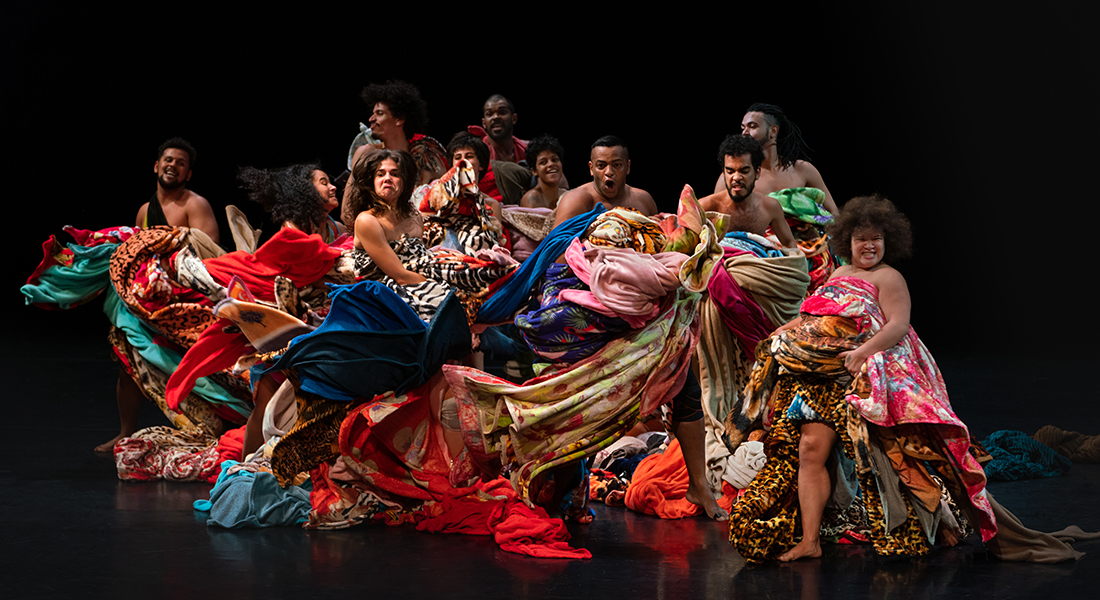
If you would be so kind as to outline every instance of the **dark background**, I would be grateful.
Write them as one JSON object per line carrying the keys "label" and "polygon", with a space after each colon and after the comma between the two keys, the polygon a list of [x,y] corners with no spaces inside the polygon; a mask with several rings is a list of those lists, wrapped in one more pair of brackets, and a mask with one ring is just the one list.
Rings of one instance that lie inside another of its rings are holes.
{"label": "dark background", "polygon": [[139,11],[67,2],[11,2],[0,8],[0,139],[9,242],[4,269],[4,308],[19,335],[104,335],[105,321],[96,304],[63,314],[23,306],[18,289],[41,258],[40,243],[66,225],[92,229],[132,223],[137,209],[156,189],[149,165],[163,139],[183,135],[199,149],[190,188],[211,200],[229,245],[223,206],[236,203],[258,224],[267,219],[240,191],[234,175],[240,165],[272,167],[319,158],[331,176],[343,171],[348,144],[369,112],[358,93],[367,82],[403,79],[418,85],[429,106],[428,134],[445,143],[453,133],[479,120],[481,104],[490,93],[502,92],[516,103],[520,138],[551,132],[566,144],[565,170],[573,186],[587,181],[587,147],[599,135],[613,133],[627,140],[633,163],[629,183],[650,191],[662,210],[672,211],[684,182],[702,194],[711,189],[719,170],[714,154],[723,136],[737,129],[746,106],[759,100],[780,105],[799,126],[837,203],[875,191],[890,197],[913,221],[917,254],[898,266],[909,282],[914,307],[912,322],[934,353],[1048,355],[1085,348],[1097,329],[1086,303],[1093,288],[1092,191],[1096,52],[1083,15],[1042,4],[981,10],[929,3],[807,9],[776,3],[720,9],[671,4],[654,11],[627,3],[568,13],[553,5],[454,6],[435,12],[431,4],[399,3],[358,12],[312,3],[285,9],[198,9],[188,5]]}

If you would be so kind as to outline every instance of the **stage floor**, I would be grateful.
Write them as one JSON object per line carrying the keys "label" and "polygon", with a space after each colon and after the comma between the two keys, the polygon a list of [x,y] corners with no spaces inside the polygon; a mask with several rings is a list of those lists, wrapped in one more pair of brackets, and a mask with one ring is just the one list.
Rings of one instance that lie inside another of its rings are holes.
{"label": "stage floor", "polygon": [[[118,432],[113,393],[115,370],[102,334],[90,335],[84,326],[62,334],[63,323],[32,335],[5,335],[5,371],[13,385],[0,431],[0,503],[8,520],[1,542],[0,596],[7,598],[111,597],[118,598],[330,597],[344,591],[370,598],[425,597],[536,598],[890,598],[979,597],[983,598],[1086,597],[1100,589],[1100,541],[1077,545],[1087,556],[1076,563],[1049,565],[998,562],[975,540],[919,558],[880,558],[867,546],[826,546],[822,559],[789,564],[747,565],[727,541],[727,525],[700,519],[666,521],[598,504],[592,525],[570,525],[574,545],[592,551],[592,560],[556,561],[503,553],[489,537],[423,534],[410,529],[371,526],[328,532],[297,529],[227,530],[206,527],[206,514],[192,510],[192,501],[208,497],[209,484],[131,483],[118,481],[112,459],[92,453],[92,447]],[[1100,416],[1084,365],[1044,364],[936,353],[957,412],[979,439],[998,429],[1020,429],[1030,434],[1047,423],[1089,434],[1100,434]],[[989,491],[1030,528],[1051,531],[1075,524],[1088,531],[1100,530],[1100,465],[1075,464],[1069,474],[1059,478],[990,484]],[[141,426],[165,423],[149,403],[143,409]]]}

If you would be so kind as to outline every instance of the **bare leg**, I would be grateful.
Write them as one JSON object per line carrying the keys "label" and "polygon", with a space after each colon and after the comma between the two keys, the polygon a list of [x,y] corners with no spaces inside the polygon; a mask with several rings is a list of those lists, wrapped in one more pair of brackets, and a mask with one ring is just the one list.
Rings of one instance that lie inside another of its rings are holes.
{"label": "bare leg", "polygon": [[836,433],[827,424],[812,422],[802,424],[799,451],[798,494],[803,533],[802,541],[794,547],[778,557],[780,561],[791,561],[803,558],[821,557],[820,530],[825,505],[831,493],[831,481],[825,465],[837,437]]}
{"label": "bare leg", "polygon": [[139,411],[144,394],[126,371],[120,368],[116,388],[116,401],[118,406],[120,422],[120,433],[110,440],[95,447],[94,451],[101,453],[111,453],[118,441],[133,434],[136,430]]}
{"label": "bare leg", "polygon": [[684,457],[689,477],[689,486],[685,499],[703,508],[710,519],[727,520],[730,515],[717,504],[706,478],[705,451],[705,433],[704,422],[701,418],[693,421],[677,422],[673,424],[675,437],[679,440]]}
{"label": "bare leg", "polygon": [[253,397],[254,407],[246,423],[246,428],[242,451],[242,455],[235,460],[241,461],[246,456],[254,452],[264,443],[263,432],[263,421],[267,406],[274,394],[280,386],[268,373],[260,378]]}

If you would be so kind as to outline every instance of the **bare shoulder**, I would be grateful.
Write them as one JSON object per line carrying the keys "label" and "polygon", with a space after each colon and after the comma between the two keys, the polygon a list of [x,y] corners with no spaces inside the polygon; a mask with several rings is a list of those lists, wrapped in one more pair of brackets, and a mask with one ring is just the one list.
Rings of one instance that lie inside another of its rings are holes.
{"label": "bare shoulder", "polygon": [[147,203],[142,204],[137,213],[135,221],[135,227],[142,227],[149,207],[149,202],[145,202]]}
{"label": "bare shoulder", "polygon": [[771,196],[764,194],[760,194],[761,200],[761,205],[769,216],[776,217],[781,217],[785,215],[782,207],[776,199]]}
{"label": "bare shoulder", "polygon": [[194,210],[212,213],[212,207],[208,200],[202,196],[190,190],[188,196],[185,202],[185,206],[187,206],[188,210]]}
{"label": "bare shoulder", "polygon": [[810,162],[803,160],[797,160],[793,166],[793,169],[808,186],[813,187],[818,187],[812,184],[823,181],[821,175],[818,169]]}
{"label": "bare shoulder", "polygon": [[711,194],[700,199],[699,203],[702,209],[706,211],[722,211],[721,198],[722,194],[726,193],[723,188],[723,192]]}
{"label": "bare shoulder", "polygon": [[559,200],[555,220],[555,226],[577,215],[589,212],[594,206],[596,200],[592,184],[589,183],[568,192]]}
{"label": "bare shoulder", "polygon": [[658,213],[658,208],[653,198],[647,191],[637,188],[632,188],[633,199],[636,206],[644,215],[651,216]]}
{"label": "bare shoulder", "polygon": [[875,285],[879,290],[880,295],[891,293],[908,292],[907,284],[902,274],[892,267],[883,263],[865,278]]}
{"label": "bare shoulder", "polygon": [[535,208],[543,205],[542,198],[537,187],[535,187],[525,193],[521,198],[518,206],[525,208]]}

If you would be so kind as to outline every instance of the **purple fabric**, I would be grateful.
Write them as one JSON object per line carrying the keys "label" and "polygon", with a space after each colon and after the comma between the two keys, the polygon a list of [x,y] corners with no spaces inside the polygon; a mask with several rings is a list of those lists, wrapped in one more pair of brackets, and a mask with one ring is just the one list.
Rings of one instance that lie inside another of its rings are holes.
{"label": "purple fabric", "polygon": [[[755,361],[755,348],[760,341],[768,337],[776,327],[748,293],[743,290],[725,269],[724,260],[716,266],[708,287],[710,298],[721,314],[723,321],[740,343],[750,364]],[[730,248],[725,248],[724,259],[746,252]]]}

